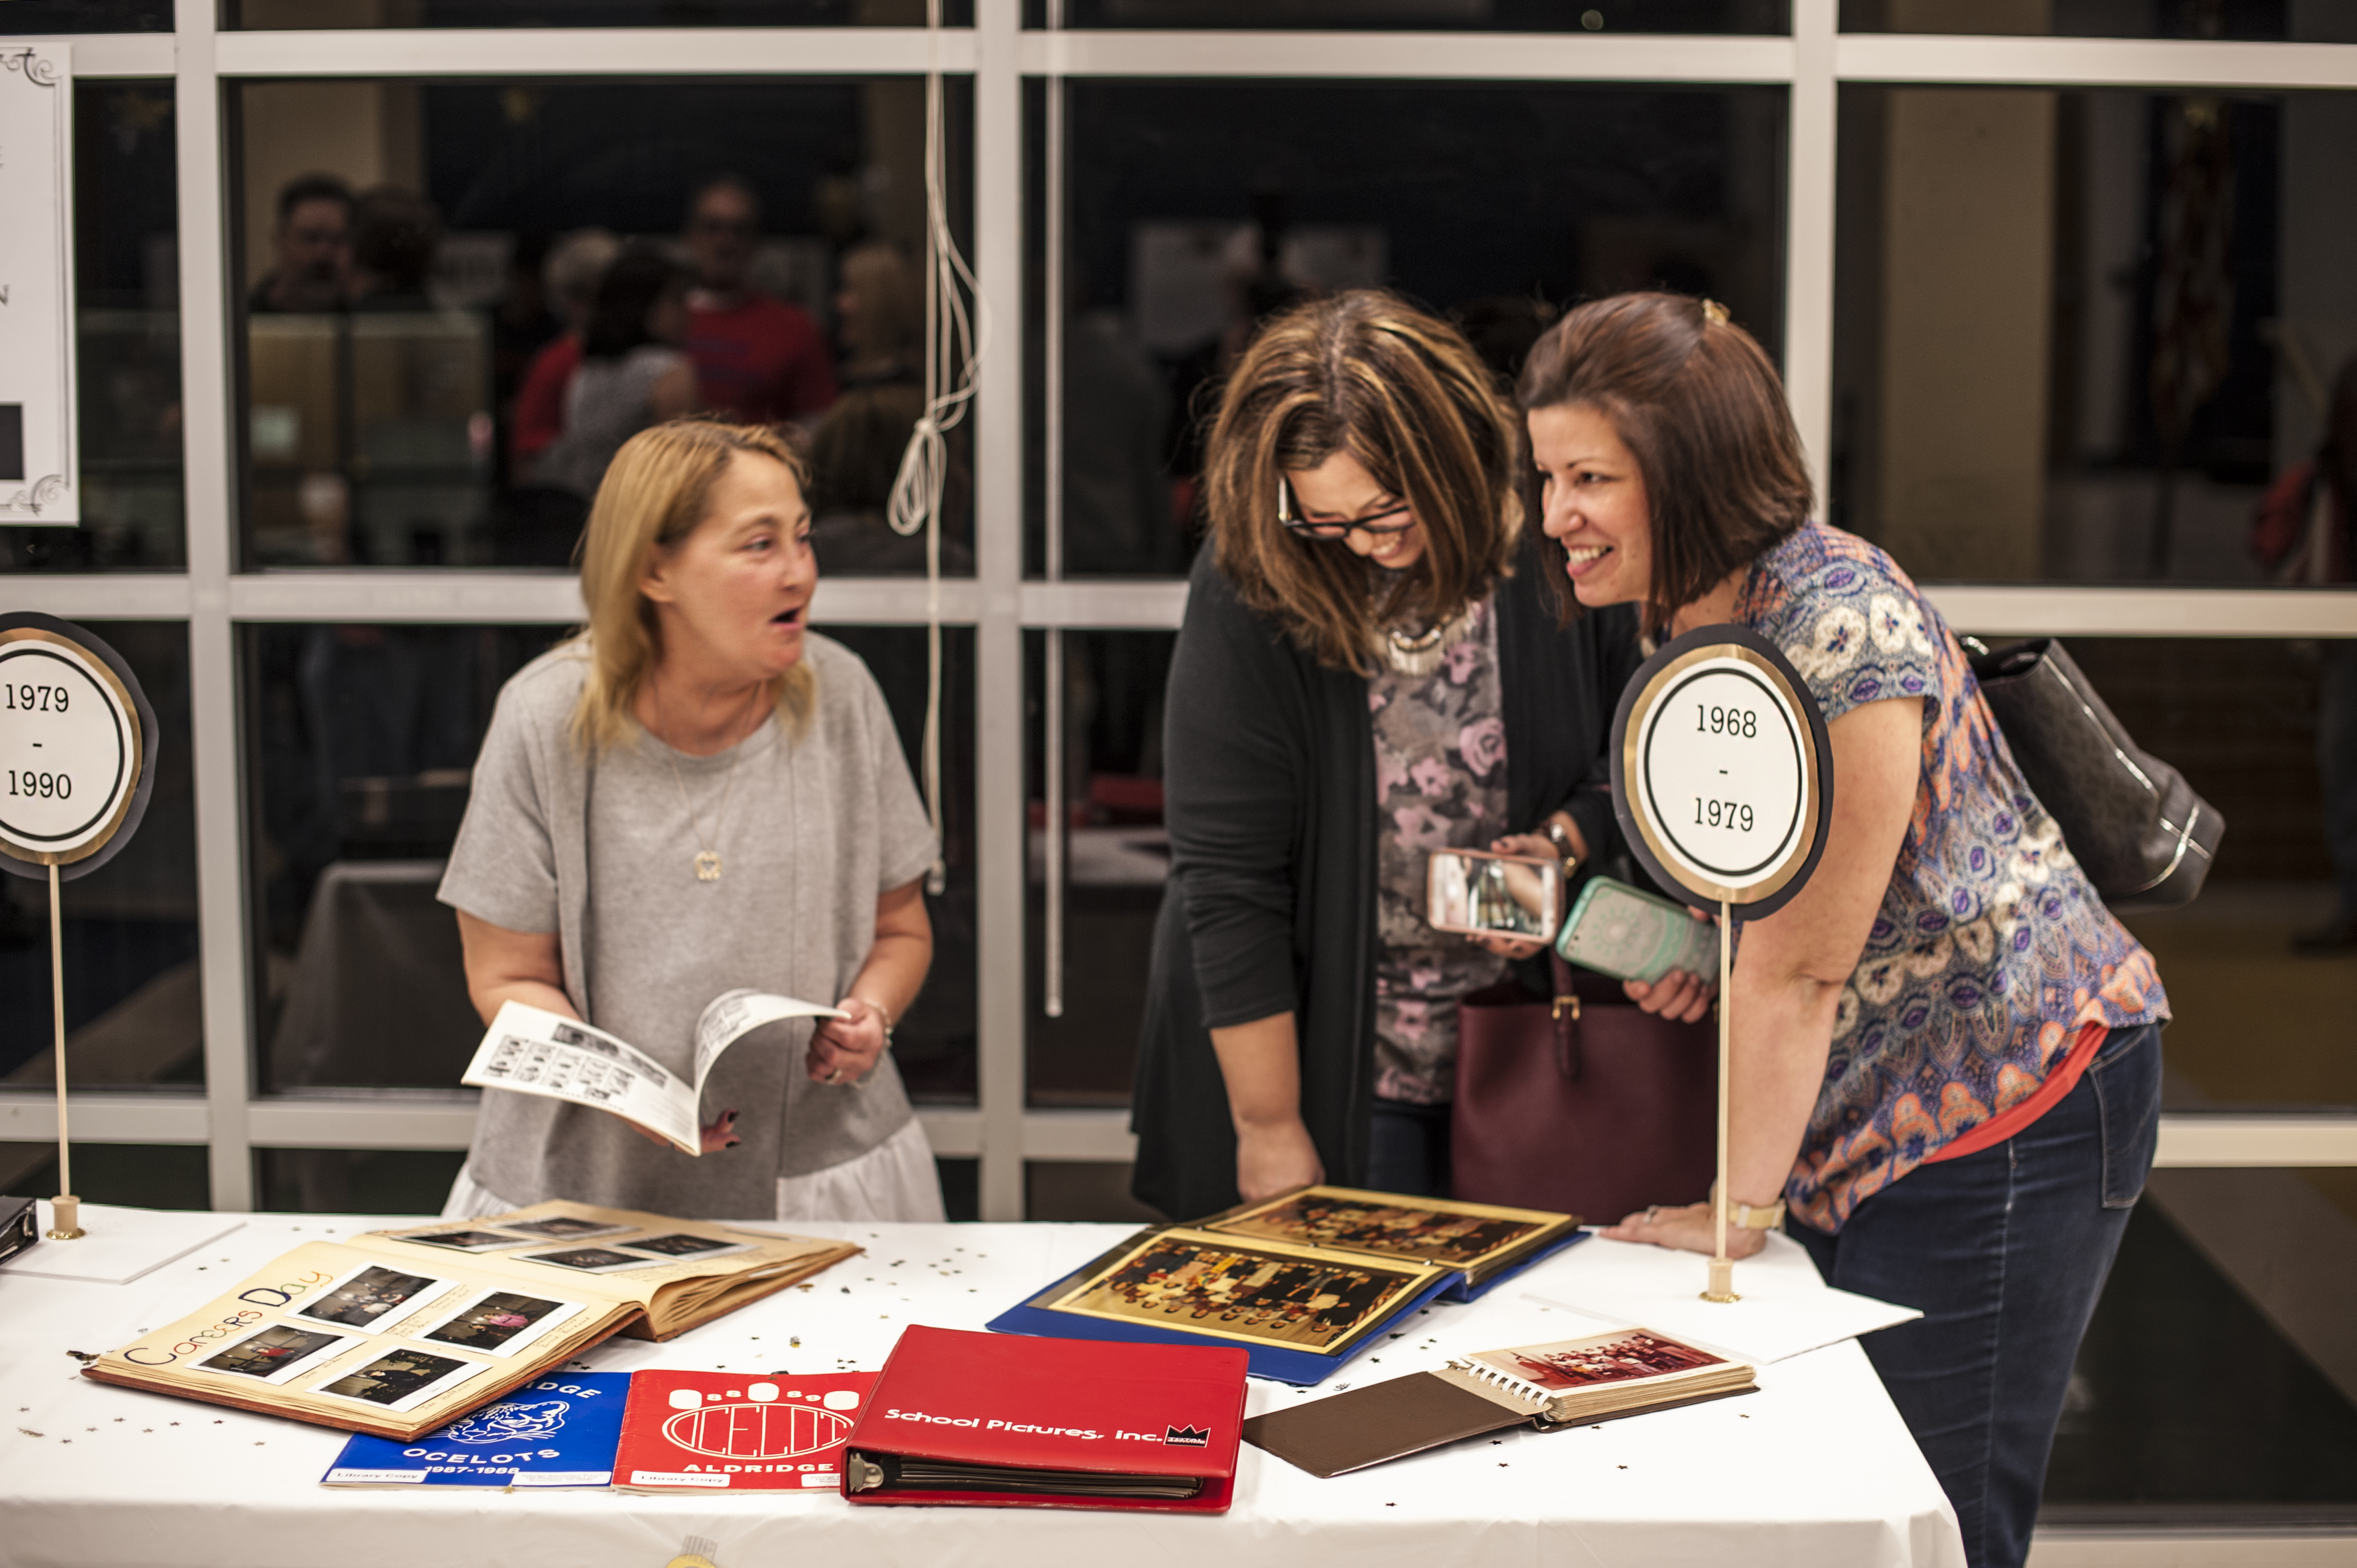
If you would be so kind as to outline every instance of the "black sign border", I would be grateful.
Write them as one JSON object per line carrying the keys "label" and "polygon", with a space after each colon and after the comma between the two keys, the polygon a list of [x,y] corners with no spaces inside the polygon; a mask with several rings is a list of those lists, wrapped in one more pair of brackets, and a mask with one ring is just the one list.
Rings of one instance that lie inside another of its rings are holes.
{"label": "black sign border", "polygon": [[[1730,901],[1741,918],[1757,920],[1778,912],[1806,886],[1824,854],[1831,825],[1835,784],[1829,737],[1823,714],[1804,681],[1781,650],[1749,628],[1728,623],[1695,628],[1662,645],[1625,684],[1617,704],[1609,747],[1615,813],[1625,843],[1636,860],[1659,886],[1698,897],[1684,875],[1655,854],[1638,819],[1626,759],[1631,724],[1638,700],[1671,664],[1700,650],[1738,645],[1784,680],[1792,695],[1792,705],[1807,723],[1815,768],[1816,820],[1811,845],[1798,869],[1777,888],[1754,901]],[[1697,907],[1716,908],[1719,900],[1714,892]]]}

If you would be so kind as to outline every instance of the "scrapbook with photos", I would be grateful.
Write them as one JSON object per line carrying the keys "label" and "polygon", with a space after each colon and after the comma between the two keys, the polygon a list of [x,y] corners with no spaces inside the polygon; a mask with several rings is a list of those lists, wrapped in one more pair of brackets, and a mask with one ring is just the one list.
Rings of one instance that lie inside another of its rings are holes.
{"label": "scrapbook with photos", "polygon": [[1233,1343],[1248,1348],[1253,1374],[1298,1384],[1316,1384],[1380,1337],[1379,1332],[1436,1298],[1467,1302],[1586,1237],[1576,1216],[1320,1185],[1233,1208],[1190,1226],[1148,1228],[989,1323],[1003,1333],[1179,1344]]}
{"label": "scrapbook with photos", "polygon": [[393,1487],[418,1485],[510,1487],[604,1487],[610,1482],[630,1380],[629,1373],[564,1371],[533,1380],[501,1400],[407,1443],[363,1433],[353,1434],[322,1480],[325,1485],[347,1487]]}
{"label": "scrapbook with photos", "polygon": [[1598,1423],[1754,1391],[1754,1369],[1643,1328],[1621,1328],[1573,1339],[1477,1353],[1439,1369],[1366,1385],[1254,1418],[1244,1423],[1243,1439],[1319,1477],[1329,1477],[1466,1438],[1527,1423],[1543,1430]]}
{"label": "scrapbook with photos", "polygon": [[861,1249],[848,1242],[770,1235],[648,1214],[554,1201],[487,1219],[366,1233],[340,1242],[312,1242],[285,1254],[197,1313],[106,1354],[82,1369],[93,1379],[408,1441],[542,1376],[617,1331],[660,1341],[805,1279]]}
{"label": "scrapbook with photos", "polygon": [[1190,1228],[1152,1228],[1137,1234],[988,1324],[998,1333],[1189,1346],[1232,1345],[1247,1351],[1253,1374],[1303,1385],[1318,1383],[1377,1337],[1382,1329],[1436,1298],[1458,1275],[1439,1264],[1243,1238]]}
{"label": "scrapbook with photos", "polygon": [[1586,1238],[1579,1216],[1318,1185],[1233,1208],[1195,1223],[1197,1229],[1391,1259],[1439,1264],[1458,1273],[1443,1296],[1458,1302],[1473,1300],[1497,1284]]}
{"label": "scrapbook with photos", "polygon": [[916,1326],[902,1332],[847,1442],[842,1494],[854,1503],[1113,1509],[1224,1513],[1231,1504],[1245,1389],[1245,1356],[1239,1348],[1108,1344],[1024,1338]]}
{"label": "scrapbook with photos", "polygon": [[844,1446],[878,1374],[855,1372],[807,1376],[649,1369],[633,1374],[613,1484],[620,1490],[655,1492],[725,1490],[784,1492],[792,1495],[838,1495]]}

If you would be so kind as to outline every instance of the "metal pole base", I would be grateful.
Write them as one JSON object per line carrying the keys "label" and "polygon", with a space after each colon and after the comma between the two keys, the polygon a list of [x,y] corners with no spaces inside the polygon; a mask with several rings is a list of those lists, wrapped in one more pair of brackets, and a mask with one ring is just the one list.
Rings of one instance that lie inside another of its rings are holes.
{"label": "metal pole base", "polygon": [[46,1232],[47,1239],[56,1240],[80,1239],[87,1233],[79,1225],[79,1197],[68,1195],[59,1195],[52,1198],[54,1227]]}
{"label": "metal pole base", "polygon": [[1700,1294],[1702,1300],[1717,1304],[1733,1303],[1742,1299],[1732,1290],[1732,1260],[1723,1257],[1716,1257],[1710,1260],[1707,1289]]}

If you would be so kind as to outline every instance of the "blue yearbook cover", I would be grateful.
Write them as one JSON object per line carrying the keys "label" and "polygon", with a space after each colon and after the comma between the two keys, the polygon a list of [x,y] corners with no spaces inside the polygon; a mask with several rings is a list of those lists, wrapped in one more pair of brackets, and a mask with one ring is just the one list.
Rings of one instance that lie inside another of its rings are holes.
{"label": "blue yearbook cover", "polygon": [[352,1435],[322,1480],[329,1486],[385,1487],[425,1484],[510,1487],[590,1487],[609,1486],[630,1379],[622,1372],[554,1372],[519,1387],[502,1399],[406,1443],[365,1434]]}

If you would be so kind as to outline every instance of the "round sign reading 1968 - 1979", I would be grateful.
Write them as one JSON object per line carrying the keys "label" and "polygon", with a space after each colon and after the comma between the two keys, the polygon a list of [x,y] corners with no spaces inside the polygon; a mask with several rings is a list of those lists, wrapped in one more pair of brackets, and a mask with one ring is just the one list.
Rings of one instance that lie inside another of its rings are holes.
{"label": "round sign reading 1968 - 1979", "polygon": [[1738,905],[1749,918],[1770,913],[1797,894],[1822,852],[1831,806],[1831,767],[1824,724],[1813,700],[1781,652],[1748,628],[1719,625],[1690,633],[1662,648],[1630,682],[1616,718],[1613,766],[1616,803],[1631,847],[1655,879],[1704,903]]}
{"label": "round sign reading 1968 - 1979", "polygon": [[121,659],[86,633],[44,616],[13,615],[0,621],[0,866],[27,875],[47,875],[47,866],[81,867],[101,858],[115,840],[135,826],[147,792],[142,788],[152,756],[154,721]]}

